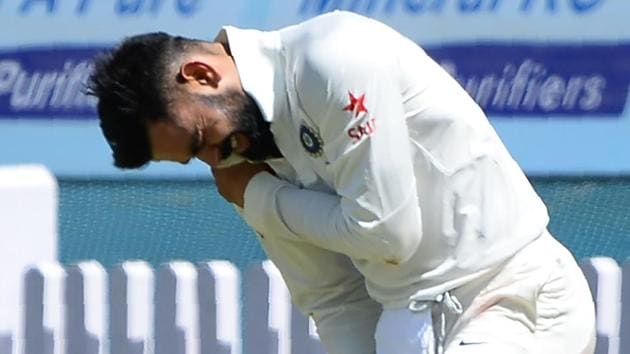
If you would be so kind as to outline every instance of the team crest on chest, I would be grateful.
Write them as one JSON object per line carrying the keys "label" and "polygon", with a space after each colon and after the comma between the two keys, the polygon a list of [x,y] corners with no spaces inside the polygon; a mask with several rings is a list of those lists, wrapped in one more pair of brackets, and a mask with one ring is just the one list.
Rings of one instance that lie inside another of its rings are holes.
{"label": "team crest on chest", "polygon": [[314,129],[304,124],[302,124],[300,128],[300,139],[301,143],[304,148],[311,156],[316,157],[320,157],[323,152],[323,141],[320,136],[318,132]]}

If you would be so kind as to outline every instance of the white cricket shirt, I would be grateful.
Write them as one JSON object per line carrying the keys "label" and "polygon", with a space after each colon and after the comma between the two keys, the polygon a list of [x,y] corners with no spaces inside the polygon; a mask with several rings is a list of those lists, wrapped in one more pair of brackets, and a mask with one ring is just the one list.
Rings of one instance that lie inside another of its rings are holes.
{"label": "white cricket shirt", "polygon": [[[412,299],[427,299],[462,284],[499,265],[541,234],[549,223],[546,208],[489,123],[481,109],[455,81],[417,45],[383,24],[352,13],[334,12],[272,33],[226,27],[219,38],[227,38],[245,89],[256,99],[271,127],[278,146],[285,159],[270,162],[280,177],[265,173],[257,174],[246,187],[243,215],[247,222],[265,237],[260,240],[271,258],[284,274],[296,302],[310,311],[314,299],[303,300],[320,282],[344,292],[343,278],[357,280],[352,269],[337,253],[347,255],[364,278],[368,293],[386,308],[405,307]],[[291,252],[285,252],[286,244],[292,244]]]}

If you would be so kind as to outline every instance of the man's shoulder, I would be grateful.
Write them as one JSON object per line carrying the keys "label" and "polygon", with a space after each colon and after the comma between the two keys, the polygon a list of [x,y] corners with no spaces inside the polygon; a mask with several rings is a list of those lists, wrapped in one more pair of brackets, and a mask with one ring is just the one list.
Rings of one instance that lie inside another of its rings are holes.
{"label": "man's shoulder", "polygon": [[386,62],[396,54],[393,48],[395,42],[402,37],[384,24],[358,14],[342,11],[336,11],[327,14],[321,15],[306,21],[292,29],[288,35],[284,36],[283,45],[286,50],[291,69],[298,76],[304,75],[309,79],[305,82],[309,85],[320,83],[326,85],[331,78],[351,77],[353,71],[360,71],[362,75],[366,72],[372,72],[380,67],[386,66]]}
{"label": "man's shoulder", "polygon": [[356,13],[347,11],[337,10],[330,12],[313,17],[301,23],[299,26],[309,27],[314,26],[318,27],[321,26],[329,31],[337,29],[337,26],[344,25],[368,25],[376,21],[374,20]]}
{"label": "man's shoulder", "polygon": [[[344,11],[335,11],[311,18],[296,25],[288,27],[280,31],[286,45],[306,51],[313,48],[318,49],[322,47],[334,47],[341,45],[348,47],[355,47],[361,45],[368,45],[373,42],[376,38],[392,34],[394,31],[382,23],[370,18],[355,13]],[[344,54],[350,54],[347,50],[340,53],[328,52],[327,55]]]}

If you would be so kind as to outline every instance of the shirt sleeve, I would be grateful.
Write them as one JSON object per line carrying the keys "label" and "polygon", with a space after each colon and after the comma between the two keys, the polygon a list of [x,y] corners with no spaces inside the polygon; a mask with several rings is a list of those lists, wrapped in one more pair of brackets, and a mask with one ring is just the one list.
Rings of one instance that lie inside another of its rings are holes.
{"label": "shirt sleeve", "polygon": [[334,194],[300,188],[280,180],[266,173],[257,174],[247,186],[245,194],[245,218],[251,224],[260,228],[280,226],[291,231],[291,236],[320,247],[345,254],[355,259],[379,261],[395,264],[405,262],[414,254],[422,236],[421,213],[418,204],[409,135],[407,129],[401,91],[397,84],[398,62],[387,47],[374,50],[380,43],[350,42],[338,37],[334,43],[345,43],[342,48],[324,41],[307,51],[295,79],[300,105],[312,129],[321,136],[323,153],[319,159],[310,157],[312,163],[326,163],[326,171],[331,177]]}

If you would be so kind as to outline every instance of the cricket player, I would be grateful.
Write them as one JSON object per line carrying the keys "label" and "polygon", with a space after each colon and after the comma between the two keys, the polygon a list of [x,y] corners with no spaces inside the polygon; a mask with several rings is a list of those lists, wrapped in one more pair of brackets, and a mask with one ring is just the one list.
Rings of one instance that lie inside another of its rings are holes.
{"label": "cricket player", "polygon": [[281,30],[267,32],[226,27],[210,42],[153,33],[128,38],[108,55],[98,60],[90,82],[91,93],[97,97],[102,130],[112,149],[116,166],[135,169],[151,161],[170,160],[184,163],[195,157],[211,166],[221,196],[238,207],[247,223],[258,233],[261,245],[282,273],[295,303],[316,321],[322,341],[330,354],[482,353],[487,354],[548,353],[593,354],[595,333],[594,305],[588,286],[572,255],[547,232],[548,211],[481,111],[468,94],[416,44],[380,22],[347,12],[333,12]]}

